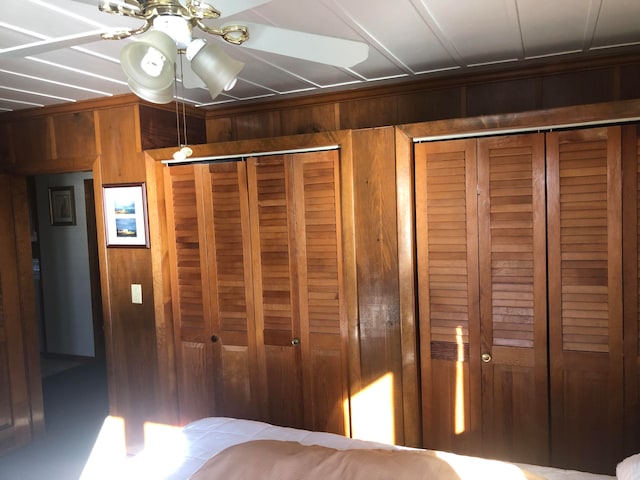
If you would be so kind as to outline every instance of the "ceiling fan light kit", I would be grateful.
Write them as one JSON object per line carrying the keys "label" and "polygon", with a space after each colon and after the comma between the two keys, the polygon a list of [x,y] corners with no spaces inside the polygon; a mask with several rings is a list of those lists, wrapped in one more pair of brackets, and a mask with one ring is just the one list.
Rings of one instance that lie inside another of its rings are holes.
{"label": "ceiling fan light kit", "polygon": [[123,48],[120,54],[120,63],[129,80],[146,89],[164,90],[173,84],[175,73],[175,59],[177,54],[175,44],[171,37],[159,31],[153,30],[135,38],[133,42]]}
{"label": "ceiling fan light kit", "polygon": [[186,57],[191,63],[191,68],[205,83],[213,100],[221,91],[228,91],[234,87],[237,79],[237,76],[245,64],[232,58],[215,45],[208,43],[201,39],[194,39],[186,50]]}
{"label": "ceiling fan light kit", "polygon": [[163,89],[153,88],[148,88],[129,78],[128,83],[129,89],[139,97],[152,103],[161,104],[167,104],[172,102],[174,98],[174,89],[172,84]]}
{"label": "ceiling fan light kit", "polygon": [[140,97],[154,103],[170,103],[173,99],[171,93],[176,82],[176,59],[179,54],[185,54],[189,61],[185,70],[179,69],[182,88],[207,88],[212,99],[233,87],[244,64],[230,57],[223,49],[204,39],[191,37],[194,29],[225,41],[228,45],[281,55],[341,68],[349,68],[365,60],[368,55],[368,46],[362,42],[332,37],[261,24],[235,20],[228,25],[210,26],[204,23],[256,8],[272,0],[75,0],[84,3],[94,3],[101,12],[134,18],[143,22],[138,28],[110,28],[36,41],[0,50],[0,58],[26,57],[94,42],[98,38],[117,40],[130,38],[134,41],[121,50],[120,61],[130,89]]}
{"label": "ceiling fan light kit", "polygon": [[151,1],[137,8],[131,3],[135,0],[124,2],[103,1],[100,6],[101,11],[146,19],[144,28],[149,30],[134,38],[133,42],[122,49],[120,59],[122,67],[128,78],[128,85],[133,92],[145,100],[155,103],[170,103],[174,97],[168,95],[175,80],[175,65],[176,55],[184,53],[191,64],[192,70],[204,83],[213,99],[223,91],[228,91],[236,84],[238,74],[245,64],[233,59],[218,47],[199,38],[192,38],[192,29],[194,25],[209,33],[213,33],[222,37],[230,43],[240,44],[248,39],[247,27],[233,25],[220,30],[211,29],[200,22],[202,18],[216,18],[221,14],[207,3],[195,0],[188,1],[185,6],[174,1]]}

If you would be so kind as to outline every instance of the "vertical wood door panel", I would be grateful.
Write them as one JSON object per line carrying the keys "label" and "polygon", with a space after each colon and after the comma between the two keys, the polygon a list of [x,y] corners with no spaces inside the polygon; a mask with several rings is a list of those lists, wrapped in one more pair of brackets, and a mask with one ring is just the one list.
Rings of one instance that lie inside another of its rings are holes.
{"label": "vertical wood door panel", "polygon": [[552,446],[551,457],[553,465],[565,468],[577,468],[612,474],[617,463],[623,436],[622,294],[621,133],[618,127],[547,133],[547,159],[549,274],[549,314]]}
{"label": "vertical wood door panel", "polygon": [[544,182],[545,163],[543,134],[478,139],[479,246],[480,306],[481,325],[483,438],[484,456],[528,463],[546,464],[548,459],[546,253],[545,193]]}
{"label": "vertical wood door panel", "polygon": [[172,271],[172,293],[174,312],[180,421],[184,423],[215,414],[215,401],[213,385],[213,371],[210,336],[210,316],[208,298],[208,283],[205,233],[200,228],[203,216],[200,197],[202,196],[201,179],[203,167],[184,165],[164,169],[167,195],[167,209],[170,252]]}
{"label": "vertical wood door panel", "polygon": [[216,415],[246,418],[259,418],[258,408],[256,343],[252,282],[251,247],[247,190],[246,164],[241,161],[209,165],[205,183],[204,208],[207,239],[209,291],[207,295],[211,302],[211,320],[210,331],[214,361],[214,370],[217,404]]}
{"label": "vertical wood door panel", "polygon": [[348,335],[344,304],[344,292],[341,249],[340,210],[339,155],[336,151],[292,155],[290,159],[293,166],[293,187],[295,203],[295,225],[297,281],[299,296],[299,312],[306,428],[343,434],[348,433],[348,385],[346,364],[347,348],[345,340]]}
{"label": "vertical wood door panel", "polygon": [[278,155],[261,158],[248,159],[248,176],[254,280],[254,296],[256,304],[256,327],[260,339],[259,360],[262,366],[263,396],[267,409],[267,420],[273,423],[301,428],[304,424],[300,349],[294,343],[294,338],[299,339],[300,334],[297,320],[298,300],[295,284],[295,264],[294,233],[291,225],[293,208],[292,202],[290,162],[287,156]]}
{"label": "vertical wood door panel", "polygon": [[470,454],[480,454],[479,337],[479,289],[478,280],[476,140],[461,140],[419,144],[415,146],[416,168],[415,182],[416,204],[416,222],[421,352],[423,426],[424,446]]}

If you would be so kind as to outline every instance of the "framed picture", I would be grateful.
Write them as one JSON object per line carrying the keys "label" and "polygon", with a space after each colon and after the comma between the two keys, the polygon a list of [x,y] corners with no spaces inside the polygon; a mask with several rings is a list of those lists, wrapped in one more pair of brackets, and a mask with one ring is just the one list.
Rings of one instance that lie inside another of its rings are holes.
{"label": "framed picture", "polygon": [[62,186],[60,187],[51,187],[48,189],[49,195],[49,202],[50,224],[56,226],[63,226],[76,225],[76,217],[74,193],[74,186]]}
{"label": "framed picture", "polygon": [[125,184],[103,185],[103,204],[104,210],[107,247],[149,247],[146,194],[145,183],[131,183]]}

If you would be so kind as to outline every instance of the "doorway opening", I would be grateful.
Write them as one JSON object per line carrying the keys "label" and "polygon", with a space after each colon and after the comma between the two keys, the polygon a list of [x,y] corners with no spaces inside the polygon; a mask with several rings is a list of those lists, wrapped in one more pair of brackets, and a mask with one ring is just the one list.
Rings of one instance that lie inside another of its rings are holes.
{"label": "doorway opening", "polygon": [[95,405],[86,405],[87,409],[96,408],[96,412],[108,413],[104,327],[100,281],[93,181],[92,172],[76,172],[28,177],[28,185],[34,286],[38,327],[46,427],[48,434],[78,399],[90,395]]}

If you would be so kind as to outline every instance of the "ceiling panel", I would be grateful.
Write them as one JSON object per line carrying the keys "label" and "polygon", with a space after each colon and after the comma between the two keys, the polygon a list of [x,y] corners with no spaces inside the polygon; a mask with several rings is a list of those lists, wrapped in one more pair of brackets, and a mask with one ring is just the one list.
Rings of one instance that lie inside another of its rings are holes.
{"label": "ceiling panel", "polygon": [[466,65],[470,65],[503,61],[522,57],[522,46],[519,29],[516,5],[513,0],[489,0],[465,2],[463,8],[460,4],[455,5],[449,0],[423,0],[422,5],[439,29],[439,34],[455,49],[454,58],[457,54]]}
{"label": "ceiling panel", "polygon": [[613,1],[603,1],[600,10],[592,47],[605,47],[618,44],[637,44],[640,40],[640,1],[636,0],[617,0]]}
{"label": "ceiling panel", "polygon": [[[451,67],[455,65],[455,61],[431,29],[425,18],[429,18],[425,8],[418,8],[410,2],[400,2],[392,6],[382,2],[369,2],[365,0],[349,1],[344,0],[339,3],[334,1],[336,6],[362,34],[362,39],[372,44],[372,51],[379,54],[388,61],[387,65],[380,69],[376,76],[388,75],[388,70],[396,66],[398,73],[415,74],[419,72]],[[390,29],[391,25],[402,27]]]}
{"label": "ceiling panel", "polygon": [[26,76],[13,73],[8,73],[4,70],[0,70],[0,88],[15,90],[22,92],[34,92],[34,103],[41,103],[44,96],[58,97],[60,102],[66,102],[74,100],[82,100],[100,97],[104,95],[95,92],[85,90],[79,87],[74,87],[67,85],[62,85],[46,79],[46,73],[44,79],[36,79]]}
{"label": "ceiling panel", "polygon": [[555,0],[518,0],[518,6],[526,57],[533,57],[547,55],[562,52],[571,52],[580,51],[589,45],[594,25],[598,12],[597,1],[593,2],[588,0],[566,0],[562,2]]}
{"label": "ceiling panel", "polygon": [[[455,3],[450,0],[398,0],[391,2],[380,0],[265,0],[261,6],[231,15],[206,23],[211,26],[231,24],[242,20],[364,42],[369,46],[369,58],[350,68],[342,68],[231,45],[196,29],[193,35],[218,44],[229,55],[245,63],[236,87],[212,99],[205,89],[179,89],[177,94],[188,102],[205,108],[301,94],[311,94],[372,84],[382,79],[404,81],[436,71],[574,52],[582,53],[623,44],[640,45],[640,0],[487,0]],[[73,101],[128,92],[127,80],[119,64],[120,50],[132,40],[91,42],[74,48],[59,48],[33,56],[40,62],[25,58],[11,58],[1,50],[51,38],[115,27],[140,27],[141,20],[99,12],[96,0],[5,0],[0,21],[0,109],[20,109],[57,102]],[[217,0],[242,11],[244,5],[260,3],[249,0]],[[47,93],[60,99],[46,99]]]}
{"label": "ceiling panel", "polygon": [[[76,85],[80,88],[93,90],[98,96],[107,95],[114,92],[114,88],[119,93],[125,93],[128,89],[126,82],[113,80],[109,80],[109,77],[91,76],[87,74],[82,74],[78,70],[69,68],[60,68],[53,65],[43,63],[33,60],[25,60],[7,59],[3,64],[3,69],[7,72],[18,72],[22,75],[43,78],[49,81],[71,85]],[[114,67],[119,68],[119,64]],[[100,71],[96,68],[95,72]]]}

